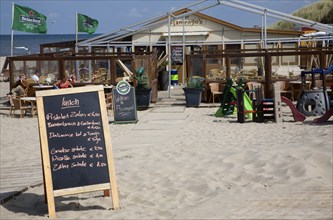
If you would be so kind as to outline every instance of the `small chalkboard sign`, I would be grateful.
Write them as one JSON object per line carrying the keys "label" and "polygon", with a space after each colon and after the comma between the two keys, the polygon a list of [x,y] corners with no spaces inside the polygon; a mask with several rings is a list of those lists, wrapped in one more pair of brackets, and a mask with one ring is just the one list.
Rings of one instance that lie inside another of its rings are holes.
{"label": "small chalkboard sign", "polygon": [[134,88],[127,82],[125,81],[121,81],[116,85],[116,89],[113,89],[113,96],[114,118],[114,123],[136,123],[137,121],[137,116],[135,92]]}
{"label": "small chalkboard sign", "polygon": [[90,86],[67,89],[40,91],[36,92],[38,117],[45,185],[50,217],[55,217],[54,196],[60,196],[102,190],[111,190],[114,209],[118,208],[118,194],[111,148],[111,140],[107,117],[103,86]]}

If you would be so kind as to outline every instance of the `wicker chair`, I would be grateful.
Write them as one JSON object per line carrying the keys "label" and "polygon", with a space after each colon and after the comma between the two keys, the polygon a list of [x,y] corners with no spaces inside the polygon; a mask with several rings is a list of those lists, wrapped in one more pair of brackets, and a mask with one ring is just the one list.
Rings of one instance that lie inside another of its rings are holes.
{"label": "wicker chair", "polygon": [[[252,99],[256,98],[255,95],[255,94],[254,90],[258,88],[261,88],[262,90],[262,92],[264,92],[263,85],[261,83],[257,82],[247,82],[246,85],[248,87],[249,91],[249,97]],[[263,96],[264,98],[264,93]]]}
{"label": "wicker chair", "polygon": [[22,118],[24,113],[24,115],[28,112],[32,113],[33,110],[31,105],[26,104],[26,103],[19,98],[15,97],[9,96],[10,108],[10,115],[12,116],[14,112],[15,115],[16,110],[19,110],[20,112],[20,118]]}
{"label": "wicker chair", "polygon": [[214,96],[217,96],[220,102],[220,99],[221,101],[220,97],[222,93],[219,89],[220,85],[219,83],[209,83],[210,91],[211,89],[210,101],[214,102],[213,103],[213,106],[215,106],[215,99],[216,97]]}

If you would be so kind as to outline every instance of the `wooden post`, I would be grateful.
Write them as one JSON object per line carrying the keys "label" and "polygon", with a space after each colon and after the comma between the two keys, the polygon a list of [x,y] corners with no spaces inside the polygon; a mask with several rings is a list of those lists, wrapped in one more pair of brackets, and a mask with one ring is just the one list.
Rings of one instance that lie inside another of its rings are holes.
{"label": "wooden post", "polygon": [[239,123],[243,123],[245,122],[244,105],[244,90],[240,88],[237,88],[237,94],[236,92],[237,96],[237,120]]}
{"label": "wooden post", "polygon": [[227,56],[225,58],[226,74],[226,78],[228,79],[232,78],[230,76],[230,58],[231,57]]}
{"label": "wooden post", "polygon": [[255,92],[256,92],[256,104],[257,116],[256,118],[257,122],[261,122],[260,123],[264,122],[263,104],[262,89],[262,88],[258,87],[260,88],[257,88]]}
{"label": "wooden post", "polygon": [[278,123],[282,123],[282,118],[281,101],[281,93],[279,84],[275,83],[273,84],[274,94],[274,114],[275,122]]}
{"label": "wooden post", "polygon": [[270,54],[266,52],[265,55],[265,93],[264,93],[266,98],[271,98],[273,97],[272,92],[272,67],[271,65],[272,61],[271,56]]}

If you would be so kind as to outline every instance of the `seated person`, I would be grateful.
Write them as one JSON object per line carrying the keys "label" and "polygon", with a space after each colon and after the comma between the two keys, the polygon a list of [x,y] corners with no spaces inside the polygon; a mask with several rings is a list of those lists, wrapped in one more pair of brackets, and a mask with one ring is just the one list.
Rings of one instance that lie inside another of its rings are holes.
{"label": "seated person", "polygon": [[76,81],[75,73],[76,73],[75,69],[73,69],[72,73],[69,78],[69,79],[71,83],[75,83]]}
{"label": "seated person", "polygon": [[63,76],[61,80],[59,80],[52,85],[58,89],[66,88],[71,87],[73,88],[73,86],[68,79],[67,76]]}
{"label": "seated person", "polygon": [[37,68],[37,71],[36,69],[34,75],[31,76],[31,80],[32,78],[35,82],[36,83],[40,82],[39,81],[40,72]]}
{"label": "seated person", "polygon": [[25,94],[25,89],[29,87],[29,83],[26,81],[25,76],[25,75],[21,74],[23,75],[20,75],[18,80],[15,83],[13,87],[12,92],[7,95],[11,95],[14,94],[16,96],[24,96]]}
{"label": "seated person", "polygon": [[88,82],[89,80],[89,71],[85,64],[81,64],[79,70],[80,78],[81,82],[82,80]]}

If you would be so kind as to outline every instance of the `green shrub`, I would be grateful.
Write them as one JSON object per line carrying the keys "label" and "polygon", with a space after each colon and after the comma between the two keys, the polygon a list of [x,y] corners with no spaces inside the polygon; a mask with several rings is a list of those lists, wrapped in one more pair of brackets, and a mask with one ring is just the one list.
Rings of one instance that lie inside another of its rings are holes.
{"label": "green shrub", "polygon": [[187,81],[187,87],[190,88],[200,88],[198,89],[202,88],[201,89],[205,86],[204,85],[205,78],[196,76],[194,76],[190,77]]}

